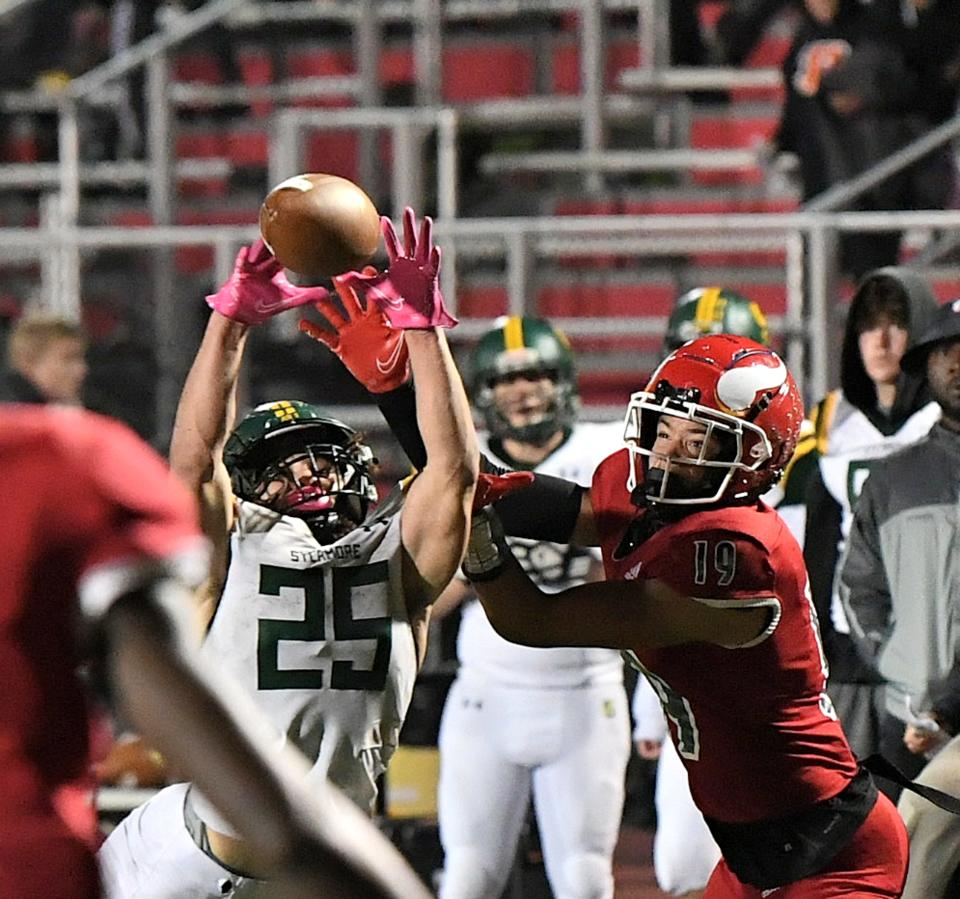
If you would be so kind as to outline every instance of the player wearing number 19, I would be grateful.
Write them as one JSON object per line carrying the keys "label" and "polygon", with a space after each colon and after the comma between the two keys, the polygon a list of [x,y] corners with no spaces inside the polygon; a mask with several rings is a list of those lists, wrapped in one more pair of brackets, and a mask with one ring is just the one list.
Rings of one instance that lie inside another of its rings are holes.
{"label": "player wearing number 19", "polygon": [[804,410],[795,383],[775,352],[747,338],[719,334],[690,341],[669,355],[627,406],[624,448],[602,462],[578,504],[567,503],[571,541],[601,547],[607,580],[544,595],[511,557],[494,513],[475,516],[465,565],[493,626],[507,639],[535,646],[592,645],[628,650],[657,693],[670,723],[671,736],[687,770],[692,794],[723,854],[703,894],[710,899],[817,899],[900,896],[906,871],[906,833],[891,803],[857,765],[825,691],[826,670],[800,548],[781,518],[759,498],[781,475],[795,448]]}
{"label": "player wearing number 19", "polygon": [[[244,685],[286,742],[300,748],[312,766],[311,777],[328,778],[369,813],[376,796],[376,783],[395,747],[425,645],[430,605],[455,572],[464,551],[479,458],[468,402],[440,326],[450,323],[435,285],[440,252],[432,246],[429,219],[416,237],[412,213],[407,212],[403,251],[389,222],[383,224],[391,266],[384,272],[349,273],[335,280],[341,307],[321,288],[294,288],[262,242],[241,251],[233,278],[207,302],[215,308],[181,396],[171,448],[171,466],[200,495],[217,559],[202,609],[203,653]],[[237,378],[248,328],[276,311],[312,303],[327,319],[326,341],[346,341],[352,326],[374,331],[389,354],[350,361],[377,368],[387,390],[406,379],[408,362],[420,388],[416,408],[429,461],[418,476],[377,505],[371,470],[373,455],[354,430],[308,404],[285,400],[258,406],[231,431]],[[196,789],[181,783],[167,788],[127,818],[100,851],[110,897],[166,898],[261,894],[246,848],[216,809]],[[373,284],[391,301],[383,312],[368,295],[365,308],[357,297]]]}

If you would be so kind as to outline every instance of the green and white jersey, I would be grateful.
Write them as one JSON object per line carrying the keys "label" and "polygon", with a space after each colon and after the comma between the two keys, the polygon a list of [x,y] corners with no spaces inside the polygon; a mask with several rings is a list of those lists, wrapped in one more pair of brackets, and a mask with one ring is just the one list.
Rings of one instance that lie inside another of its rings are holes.
{"label": "green and white jersey", "polygon": [[[464,605],[458,638],[458,658],[464,670],[505,686],[552,689],[573,688],[622,681],[622,661],[618,651],[598,648],[538,648],[522,646],[506,641],[495,632],[479,602]],[[584,582],[594,561],[599,561],[599,550],[511,537],[508,541],[521,566],[544,592],[557,592]],[[622,446],[623,424],[616,423],[580,423],[573,428],[567,440],[537,467],[535,471],[565,478],[588,487],[598,463]],[[499,456],[490,445],[488,435],[480,433],[479,438],[482,451],[499,464],[509,467],[510,461]]]}
{"label": "green and white jersey", "polygon": [[231,537],[231,559],[222,597],[202,649],[204,656],[243,686],[282,735],[306,755],[317,777],[326,776],[364,809],[369,811],[376,796],[375,782],[394,752],[417,672],[416,650],[402,590],[400,519],[402,496],[398,490],[361,526],[331,545],[318,543],[303,520],[276,514],[258,505],[240,501],[237,524]]}

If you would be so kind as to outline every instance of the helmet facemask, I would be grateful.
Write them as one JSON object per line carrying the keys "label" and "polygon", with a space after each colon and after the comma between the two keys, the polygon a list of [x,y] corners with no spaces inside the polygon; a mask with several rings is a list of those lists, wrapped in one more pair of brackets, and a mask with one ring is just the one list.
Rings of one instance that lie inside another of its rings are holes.
{"label": "helmet facemask", "polygon": [[[483,414],[488,432],[501,439],[511,439],[534,446],[543,446],[556,434],[572,427],[576,417],[579,403],[575,389],[570,381],[560,377],[557,370],[524,368],[513,371],[506,371],[484,383],[476,399],[476,404]],[[497,383],[524,375],[537,383],[542,408],[540,412],[521,424],[511,423],[510,409],[496,399]],[[549,380],[550,386],[547,390],[543,388],[543,380]]]}
{"label": "helmet facemask", "polygon": [[[509,439],[533,446],[545,446],[557,433],[569,430],[574,425],[579,407],[573,356],[567,337],[544,320],[528,317],[510,316],[498,322],[497,326],[483,336],[473,350],[470,367],[473,402],[484,418],[486,427],[492,436],[500,440]],[[496,401],[495,388],[498,383],[522,376],[545,387],[543,379],[549,379],[552,384],[551,394],[542,396],[544,411],[521,424],[512,424],[507,409]]]}
{"label": "helmet facemask", "polygon": [[234,492],[240,497],[283,515],[300,518],[306,521],[316,539],[323,544],[332,543],[362,523],[371,505],[376,502],[377,494],[370,470],[376,461],[370,448],[346,427],[318,422],[305,422],[299,426],[269,434],[262,438],[229,467]]}
{"label": "helmet facemask", "polygon": [[[630,456],[630,469],[626,486],[636,504],[659,503],[673,505],[705,505],[727,500],[739,501],[747,498],[748,494],[730,496],[729,492],[738,473],[755,472],[771,458],[772,450],[764,430],[746,420],[700,404],[700,391],[696,388],[676,388],[661,379],[653,391],[640,391],[632,395],[626,416],[624,437]],[[701,448],[696,455],[664,457],[652,451],[662,415],[704,425]],[[700,468],[703,476],[694,483],[683,475],[680,466]],[[664,468],[650,468],[651,458],[663,459]]]}

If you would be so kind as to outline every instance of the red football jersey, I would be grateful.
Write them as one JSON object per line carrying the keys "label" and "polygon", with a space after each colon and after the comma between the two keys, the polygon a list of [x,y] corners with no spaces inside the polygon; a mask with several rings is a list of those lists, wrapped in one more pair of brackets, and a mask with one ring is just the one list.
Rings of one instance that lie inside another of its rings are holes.
{"label": "red football jersey", "polygon": [[779,609],[766,636],[748,647],[732,649],[699,642],[635,653],[665,707],[672,737],[688,771],[693,799],[706,816],[728,822],[745,822],[780,817],[841,792],[857,771],[857,764],[825,692],[827,672],[801,550],[780,517],[764,503],[696,512],[663,527],[620,558],[616,554],[628,525],[644,512],[632,504],[627,490],[628,450],[623,450],[605,460],[595,473],[591,495],[608,580],[658,578],[681,594],[715,602],[739,604],[773,598],[772,607]]}
{"label": "red football jersey", "polygon": [[[88,731],[85,695],[75,672],[81,657],[79,625],[83,616],[96,616],[158,564],[174,566],[195,554],[201,546],[194,500],[174,478],[159,456],[123,425],[89,412],[34,406],[0,407],[0,480],[5,507],[0,520],[0,543],[3,547],[0,586],[0,679],[5,693],[0,706],[0,841],[9,847],[11,835],[43,833],[46,820],[55,834],[51,797],[58,786],[77,779],[86,772]],[[18,884],[11,895],[27,895],[25,884]]]}

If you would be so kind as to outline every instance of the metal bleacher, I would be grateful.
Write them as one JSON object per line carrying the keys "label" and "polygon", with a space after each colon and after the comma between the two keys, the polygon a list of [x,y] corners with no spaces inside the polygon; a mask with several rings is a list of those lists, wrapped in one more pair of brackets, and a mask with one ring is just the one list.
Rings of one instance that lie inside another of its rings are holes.
{"label": "metal bleacher", "polygon": [[[0,314],[13,314],[26,303],[86,319],[101,350],[106,388],[133,390],[119,371],[124,359],[140,366],[139,391],[112,411],[138,413],[137,425],[163,444],[202,320],[201,295],[228,273],[237,245],[255,236],[258,203],[270,185],[299,170],[329,171],[356,179],[395,218],[406,203],[433,215],[445,253],[444,290],[463,322],[450,336],[463,347],[503,312],[549,314],[569,332],[581,359],[581,388],[591,417],[614,418],[655,361],[663,324],[674,296],[698,283],[717,280],[757,298],[770,315],[773,331],[810,400],[833,382],[836,321],[844,289],[835,276],[836,237],[841,231],[922,228],[948,235],[960,226],[960,212],[858,213],[842,211],[860,188],[910,160],[901,156],[862,182],[800,210],[796,187],[763,155],[783,95],[777,65],[789,39],[789,20],[778,21],[743,70],[670,68],[666,52],[667,0],[314,0],[307,2],[212,0],[50,96],[34,91],[0,95],[0,112],[13,118],[19,149],[0,169]],[[84,140],[95,112],[127,109],[127,77],[139,69],[146,74],[144,158],[87,159]],[[257,336],[270,388],[309,383],[320,367],[283,318]],[[29,130],[42,114],[57,116],[57,160],[31,161]],[[203,38],[215,24],[227,29],[242,81],[230,84]],[[960,295],[960,276],[923,259],[942,297]],[[378,421],[366,406],[344,411],[374,429]],[[946,142],[960,130],[953,122],[925,141]],[[711,17],[723,4],[701,4]]]}

